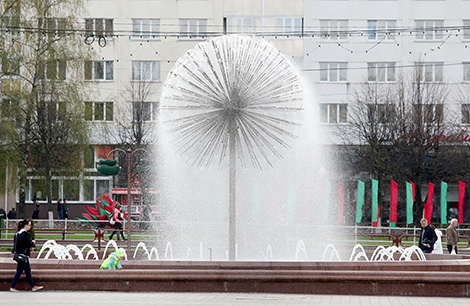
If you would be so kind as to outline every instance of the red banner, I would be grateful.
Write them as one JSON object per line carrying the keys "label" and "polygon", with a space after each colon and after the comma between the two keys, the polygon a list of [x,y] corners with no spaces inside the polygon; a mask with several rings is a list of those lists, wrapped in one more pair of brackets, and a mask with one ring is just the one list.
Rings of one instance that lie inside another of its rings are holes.
{"label": "red banner", "polygon": [[379,220],[380,216],[380,204],[377,208],[377,221],[373,222],[372,221],[372,225],[373,227],[377,227],[378,225]]}
{"label": "red banner", "polygon": [[424,205],[424,218],[428,221],[426,222],[431,223],[431,221],[433,210],[433,200],[434,186],[435,185],[430,182],[429,181],[428,190],[427,201]]}
{"label": "red banner", "polygon": [[391,195],[390,214],[390,222],[397,222],[397,204],[398,196],[397,183],[392,180],[391,181]]}
{"label": "red banner", "polygon": [[340,180],[338,186],[338,223],[343,223],[344,219],[343,220],[344,212],[344,205],[343,188],[343,184]]}
{"label": "red banner", "polygon": [[459,182],[459,200],[458,219],[458,223],[463,223],[463,209],[465,193],[465,188],[466,184],[464,182],[460,181]]}

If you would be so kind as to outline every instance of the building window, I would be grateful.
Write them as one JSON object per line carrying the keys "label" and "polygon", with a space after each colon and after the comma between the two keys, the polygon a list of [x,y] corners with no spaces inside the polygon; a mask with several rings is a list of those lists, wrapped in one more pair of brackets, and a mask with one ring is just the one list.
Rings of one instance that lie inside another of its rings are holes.
{"label": "building window", "polygon": [[86,147],[85,145],[82,152],[83,156],[84,168],[87,169],[94,169],[96,165],[95,162],[95,153],[94,146],[92,145],[87,145]]}
{"label": "building window", "polygon": [[160,39],[160,19],[132,19],[132,39]]}
{"label": "building window", "polygon": [[17,77],[13,77],[7,78],[5,77],[1,79],[0,92],[10,94],[16,91],[19,91],[21,87],[21,80]]}
{"label": "building window", "polygon": [[1,70],[4,75],[17,76],[20,74],[20,59],[19,57],[15,55],[10,55],[12,56],[3,56],[1,62]]}
{"label": "building window", "polygon": [[464,124],[470,124],[470,104],[462,104],[461,107],[461,123]]}
{"label": "building window", "polygon": [[156,121],[157,119],[159,104],[158,102],[134,102],[133,105],[133,122],[152,121]]}
{"label": "building window", "polygon": [[113,80],[113,61],[85,61],[85,80]]}
{"label": "building window", "polygon": [[379,39],[393,39],[393,35],[396,27],[396,21],[394,20],[368,20],[368,39],[372,40]]}
{"label": "building window", "polygon": [[430,104],[415,104],[413,105],[414,109],[416,115],[421,117],[423,119],[424,123],[431,125],[441,123],[443,122],[444,114],[444,108],[443,104],[434,104],[428,103]]}
{"label": "building window", "polygon": [[[8,29],[8,33],[7,31],[6,34],[9,34],[11,38],[18,38],[20,35],[20,18],[15,16],[5,16],[7,15],[0,17],[0,24],[3,30],[4,29]],[[20,1],[16,2],[19,3],[19,2]]]}
{"label": "building window", "polygon": [[347,31],[348,29],[348,20],[320,20],[320,25],[321,33],[322,37],[329,39],[347,39],[348,35]]}
{"label": "building window", "polygon": [[113,121],[113,102],[86,102],[85,105],[85,120],[90,121]]}
{"label": "building window", "polygon": [[369,104],[368,107],[368,117],[369,123],[376,123],[385,124],[393,122],[393,120],[396,120],[396,108],[394,104],[386,103],[388,104]]}
{"label": "building window", "polygon": [[180,38],[193,38],[197,39],[204,38],[207,34],[207,19],[181,19],[179,20],[180,28]]}
{"label": "building window", "polygon": [[160,81],[160,61],[132,61],[132,80],[139,81]]}
{"label": "building window", "polygon": [[84,194],[83,195],[84,201],[94,201],[99,197],[104,194],[109,193],[109,185],[109,180],[97,179],[94,180],[90,178],[88,179],[84,179],[83,182],[83,190]]}
{"label": "building window", "polygon": [[464,62],[463,65],[463,80],[466,81],[470,81],[470,62]]}
{"label": "building window", "polygon": [[[62,199],[67,198],[70,204],[76,201],[94,202],[98,197],[109,192],[110,181],[108,177],[85,177],[81,179],[63,177],[61,178],[56,178],[51,181],[52,199],[53,202],[60,198]],[[39,201],[47,201],[45,179],[40,177],[29,177],[25,189],[25,201],[31,201],[34,197]]]}
{"label": "building window", "polygon": [[289,35],[298,36],[302,35],[302,18],[296,17],[276,17],[275,20],[275,34],[282,35]]}
{"label": "building window", "polygon": [[443,25],[444,21],[442,20],[416,20],[416,34],[415,36],[417,40],[439,40],[443,38]]}
{"label": "building window", "polygon": [[367,62],[368,68],[368,81],[373,82],[394,82],[395,80],[395,62],[369,62],[368,64]]}
{"label": "building window", "polygon": [[470,40],[470,20],[463,20],[464,29],[463,30],[463,34],[464,32],[463,36],[464,40]]}
{"label": "building window", "polygon": [[261,18],[254,18],[250,16],[244,16],[242,17],[231,17],[227,18],[227,22],[226,26],[227,26],[226,32],[233,33],[238,33],[242,34],[244,33],[248,34],[252,34],[256,33],[257,28],[256,24],[257,25],[261,26]]}
{"label": "building window", "polygon": [[435,62],[431,63],[423,63],[417,64],[419,68],[419,72],[420,80],[426,82],[439,82],[443,80],[443,62]]}
{"label": "building window", "polygon": [[1,100],[0,111],[0,117],[3,121],[3,119],[15,120],[16,117],[17,119],[17,115],[19,104],[18,100],[14,100],[5,98]]}
{"label": "building window", "polygon": [[347,63],[345,62],[321,62],[320,65],[320,80],[322,81],[335,82],[342,81],[346,81],[347,79]]}
{"label": "building window", "polygon": [[42,33],[47,35],[48,38],[63,37],[65,36],[66,32],[66,22],[65,18],[39,18],[38,21],[38,28]]}
{"label": "building window", "polygon": [[347,104],[320,104],[320,122],[323,123],[334,124],[343,123],[347,123]]}
{"label": "building window", "polygon": [[113,19],[94,18],[96,19],[85,19],[85,23],[86,35],[91,36],[95,36],[102,37],[100,36],[108,37],[112,37],[113,35]]}
{"label": "building window", "polygon": [[51,60],[49,61],[42,61],[39,66],[38,71],[38,78],[40,79],[55,80],[65,80],[66,78],[66,61],[64,60]]}
{"label": "building window", "polygon": [[64,119],[66,115],[66,103],[64,102],[48,101],[50,102],[46,102],[47,108],[48,113],[47,114],[49,120],[53,122],[56,121],[60,121]]}

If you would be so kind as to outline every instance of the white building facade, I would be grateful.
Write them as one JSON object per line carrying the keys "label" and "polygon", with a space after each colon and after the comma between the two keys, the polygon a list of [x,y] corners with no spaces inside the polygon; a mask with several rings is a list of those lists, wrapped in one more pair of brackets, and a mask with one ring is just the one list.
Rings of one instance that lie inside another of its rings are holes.
{"label": "white building facade", "polygon": [[[347,126],[354,90],[364,82],[394,83],[399,75],[419,62],[424,62],[426,81],[446,81],[453,88],[470,82],[470,14],[470,1],[466,0],[281,0],[123,0],[112,1],[89,0],[85,2],[87,14],[83,16],[84,42],[96,52],[96,58],[84,64],[84,79],[96,86],[94,98],[86,104],[86,119],[95,126],[92,141],[95,147],[88,163],[90,175],[73,182],[57,177],[56,197],[73,196],[69,203],[92,203],[102,194],[112,189],[112,179],[96,176],[95,162],[104,157],[118,141],[105,133],[117,130],[116,121],[130,114],[123,97],[129,84],[144,81],[152,84],[152,92],[146,101],[148,110],[146,120],[150,124],[157,119],[160,93],[167,74],[182,55],[198,43],[213,36],[234,33],[259,36],[269,40],[282,52],[295,62],[316,93],[307,103],[317,103],[319,120],[332,133],[327,144],[341,144],[333,133],[338,126]],[[470,101],[469,104],[448,104],[445,111],[455,112],[463,125],[470,124]],[[44,201],[44,192],[35,187],[35,178],[31,178],[26,197],[27,204],[35,196]],[[19,198],[10,192],[0,203],[9,210]]]}

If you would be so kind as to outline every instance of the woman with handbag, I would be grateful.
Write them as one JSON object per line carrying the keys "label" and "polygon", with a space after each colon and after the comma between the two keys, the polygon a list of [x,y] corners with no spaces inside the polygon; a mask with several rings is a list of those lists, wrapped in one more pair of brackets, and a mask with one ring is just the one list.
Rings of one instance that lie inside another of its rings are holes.
{"label": "woman with handbag", "polygon": [[113,237],[116,233],[118,242],[120,239],[120,234],[125,242],[125,240],[127,240],[124,235],[122,223],[124,220],[124,213],[123,215],[121,204],[117,203],[114,210],[114,215],[111,222],[115,222],[114,225],[114,230],[110,236],[109,235],[109,240],[112,240]]}
{"label": "woman with handbag", "polygon": [[35,240],[31,240],[31,238],[28,232],[31,228],[31,220],[24,219],[18,223],[17,233],[15,234],[14,241],[14,247],[12,252],[15,254],[14,259],[17,263],[17,270],[10,287],[10,292],[20,292],[15,287],[20,278],[23,271],[25,271],[26,277],[34,292],[41,290],[44,286],[35,286],[31,273],[31,269],[29,261],[30,250],[35,246]]}

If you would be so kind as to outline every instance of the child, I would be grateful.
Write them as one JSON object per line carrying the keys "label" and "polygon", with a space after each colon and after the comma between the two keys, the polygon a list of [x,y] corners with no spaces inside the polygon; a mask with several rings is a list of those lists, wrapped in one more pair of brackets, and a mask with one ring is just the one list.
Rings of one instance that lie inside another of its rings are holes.
{"label": "child", "polygon": [[115,270],[116,268],[118,269],[122,269],[122,267],[120,263],[120,260],[124,257],[124,253],[122,249],[118,249],[118,250],[110,254],[106,260],[101,264],[100,269],[111,269]]}

